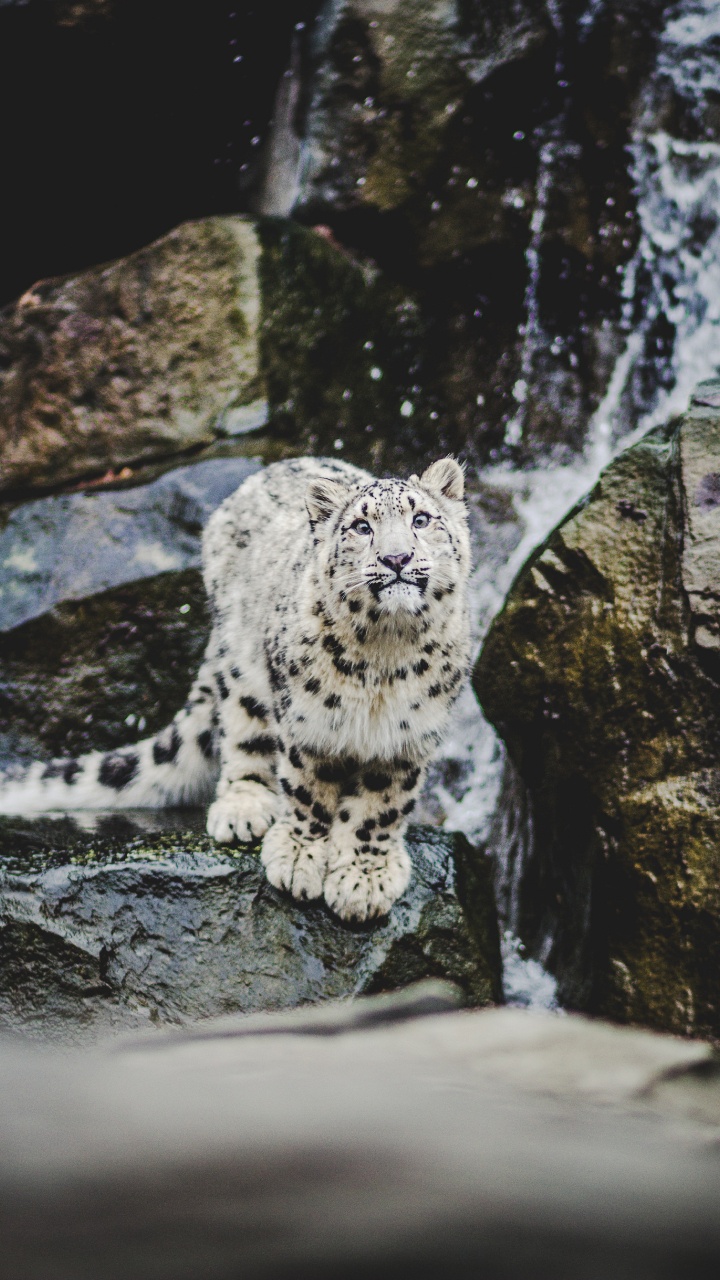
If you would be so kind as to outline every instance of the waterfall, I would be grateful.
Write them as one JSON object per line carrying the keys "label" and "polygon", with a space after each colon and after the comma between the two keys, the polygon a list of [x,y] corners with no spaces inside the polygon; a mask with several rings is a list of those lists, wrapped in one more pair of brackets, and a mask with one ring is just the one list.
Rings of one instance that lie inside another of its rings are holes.
{"label": "waterfall", "polygon": [[622,373],[603,419],[617,442],[631,430],[634,437],[685,408],[695,384],[715,373],[720,365],[720,141],[712,120],[720,84],[720,6],[716,0],[684,0],[670,9],[661,37],[655,70],[646,87],[631,144],[631,172],[638,195],[639,241],[635,255],[626,268],[623,289],[627,347],[619,363]]}
{"label": "waterfall", "polygon": [[[720,94],[720,4],[715,0],[684,0],[667,11],[654,69],[642,93],[631,140],[631,173],[636,191],[639,234],[637,249],[623,271],[621,330],[625,336],[602,401],[587,427],[585,452],[576,462],[561,466],[540,464],[522,472],[500,465],[477,472],[480,509],[491,495],[502,494],[508,514],[498,528],[480,522],[470,600],[478,647],[524,560],[590,487],[615,454],[656,424],[685,408],[695,384],[720,369],[720,143],[713,133],[711,113]],[[447,824],[487,847],[495,859],[497,894],[503,932],[506,995],[510,1003],[555,1007],[555,980],[541,968],[543,956],[525,958],[518,936],[523,871],[532,853],[532,824],[522,793],[507,766],[501,742],[484,719],[478,728],[476,707],[469,691],[459,707],[453,735],[431,782]],[[559,116],[551,122],[540,155],[533,220],[526,260],[528,269],[520,385],[516,384],[517,413],[508,426],[507,441],[520,440],[534,352],[542,338],[537,306],[542,232],[558,149],[564,145]],[[579,21],[589,28],[601,9],[596,0]]]}

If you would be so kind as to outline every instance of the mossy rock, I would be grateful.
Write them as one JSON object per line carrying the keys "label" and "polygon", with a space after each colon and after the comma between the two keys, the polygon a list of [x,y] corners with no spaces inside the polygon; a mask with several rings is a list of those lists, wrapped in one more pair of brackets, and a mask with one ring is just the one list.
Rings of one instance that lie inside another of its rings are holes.
{"label": "mossy rock", "polygon": [[701,388],[695,405],[681,421],[650,433],[608,467],[593,491],[534,554],[522,570],[488,636],[473,678],[483,708],[506,742],[512,760],[529,790],[535,846],[518,883],[520,932],[532,954],[541,954],[558,977],[560,998],[570,1006],[684,1034],[720,1036],[720,765],[720,714],[716,569],[720,547],[716,476],[720,473],[720,387]]}

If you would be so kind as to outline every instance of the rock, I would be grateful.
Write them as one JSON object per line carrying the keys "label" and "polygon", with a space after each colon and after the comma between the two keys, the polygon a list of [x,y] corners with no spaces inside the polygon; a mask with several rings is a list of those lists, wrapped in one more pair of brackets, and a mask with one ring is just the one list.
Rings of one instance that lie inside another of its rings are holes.
{"label": "rock", "polygon": [[[438,426],[453,447],[485,460],[502,450],[513,457],[572,456],[583,444],[588,422],[605,393],[615,361],[626,345],[621,281],[640,237],[637,176],[629,167],[630,143],[657,129],[657,113],[641,116],[661,24],[661,6],[651,0],[629,7],[610,0],[589,10],[572,4],[525,0],[464,4],[456,0],[342,0],[324,5],[309,41],[298,92],[305,106],[293,114],[299,163],[294,183],[285,174],[293,143],[281,88],[275,132],[284,129],[284,139],[272,139],[288,206],[305,222],[324,225],[343,243],[412,293],[420,327],[427,328],[419,386],[435,389]],[[278,200],[272,165],[266,183],[269,205]],[[662,337],[659,322],[648,336],[648,353]]]}
{"label": "rock", "polygon": [[264,421],[258,351],[259,304],[257,266],[260,250],[253,224],[238,218],[213,218],[186,224],[129,258],[79,274],[37,283],[0,316],[0,490],[9,491],[52,486],[211,442],[217,435],[233,431],[232,411],[255,407],[255,423]]}
{"label": "rock", "polygon": [[511,757],[529,791],[533,845],[518,867],[513,886],[520,934],[532,954],[541,957],[559,979],[559,998],[569,1006],[683,1034],[719,1036],[720,1014],[716,977],[720,963],[720,807],[717,576],[720,528],[716,518],[720,384],[700,387],[695,404],[681,420],[651,432],[608,467],[594,490],[528,560],[489,634],[475,672],[475,688],[486,712],[505,740]]}
{"label": "rock", "polygon": [[141,579],[85,599],[57,604],[50,612],[0,634],[0,757],[6,763],[14,759],[43,758],[115,747],[154,733],[167,723],[184,702],[207,643],[209,628],[205,591],[198,569],[186,569]]}
{"label": "rock", "polygon": [[253,220],[236,217],[187,224],[132,257],[76,276],[42,282],[0,315],[0,493],[28,492],[96,476],[123,477],[123,468],[165,459],[219,439],[254,433],[250,449],[268,460],[304,452],[342,455],[377,468],[405,469],[438,452],[436,387],[421,388],[418,381],[425,332],[409,292],[360,263],[322,235],[283,219]]}
{"label": "rock", "polygon": [[[125,256],[187,219],[247,208],[247,194],[256,179],[276,87],[284,71],[299,14],[297,4],[243,10],[157,0],[150,22],[145,9],[125,0],[2,0],[0,7],[0,89],[3,115],[13,112],[14,129],[7,133],[3,164],[3,238],[12,248],[0,265],[0,306],[23,293],[34,281],[81,270]],[[32,82],[32,103],[19,108]]]}
{"label": "rock", "polygon": [[387,280],[377,269],[358,262],[331,239],[285,220],[275,219],[261,223],[262,355],[271,414],[268,435],[282,451],[342,456],[374,471],[409,471],[450,446],[438,424],[439,386],[424,376],[427,327],[409,290]]}
{"label": "rock", "polygon": [[414,871],[410,886],[386,920],[370,926],[347,926],[320,904],[299,904],[269,886],[255,851],[220,849],[202,831],[204,814],[183,813],[83,815],[78,819],[1,820],[0,836],[0,1026],[40,1038],[61,1040],[88,1039],[122,1029],[168,1023],[185,1025],[214,1015],[287,1008],[361,993],[393,990],[430,975],[458,984],[467,1003],[479,1006],[501,998],[499,947],[489,875],[462,837],[416,828],[411,838]]}
{"label": "rock", "polygon": [[7,631],[65,601],[83,599],[107,589],[166,571],[200,567],[200,533],[211,512],[261,465],[256,460],[229,457],[202,461],[172,470],[151,483],[130,488],[102,490],[52,496],[24,504],[12,510],[0,535],[0,632]]}
{"label": "rock", "polygon": [[531,1274],[589,1280],[602,1276],[706,1280],[720,1262],[718,1127],[720,1116],[720,1075],[709,1048],[580,1019],[533,1015],[515,1010],[447,1012],[449,993],[424,985],[401,1000],[359,1000],[353,1008],[261,1017],[213,1020],[193,1034],[154,1035],[96,1051],[44,1052],[16,1042],[0,1044],[0,1246],[6,1280],[42,1280],[52,1273],[152,1280],[163,1273],[184,1280],[237,1276],[258,1280],[290,1276],[384,1278],[481,1275],[521,1280]]}
{"label": "rock", "polygon": [[[309,113],[303,137],[298,208],[340,211],[367,208],[385,212],[418,203],[419,191],[432,188],[456,119],[473,89],[502,67],[515,63],[547,42],[554,35],[551,21],[542,0],[523,0],[510,6],[484,3],[471,15],[452,0],[416,3],[400,0],[343,0],[338,4],[324,6],[314,37],[312,51],[315,69]],[[449,193],[449,203],[428,237],[438,242],[458,218],[459,205],[464,204],[462,223],[479,224],[478,200],[458,191]]]}

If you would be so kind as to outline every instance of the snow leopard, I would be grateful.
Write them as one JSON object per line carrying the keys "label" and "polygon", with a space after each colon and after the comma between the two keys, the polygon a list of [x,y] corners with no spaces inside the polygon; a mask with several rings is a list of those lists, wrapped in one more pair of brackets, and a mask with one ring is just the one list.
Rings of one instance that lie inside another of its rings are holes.
{"label": "snow leopard", "polygon": [[469,669],[468,581],[470,552],[462,467],[450,457],[433,462],[420,477],[377,479],[356,466],[334,459],[302,458],[277,462],[249,477],[211,516],[203,537],[203,573],[213,621],[209,643],[186,704],[163,731],[130,747],[32,765],[0,783],[0,812],[161,807],[209,802],[206,831],[219,844],[263,842],[260,856],[269,882],[299,899],[323,899],[342,919],[360,921],[386,914],[407,886],[412,868],[404,837],[429,761],[442,739]]}

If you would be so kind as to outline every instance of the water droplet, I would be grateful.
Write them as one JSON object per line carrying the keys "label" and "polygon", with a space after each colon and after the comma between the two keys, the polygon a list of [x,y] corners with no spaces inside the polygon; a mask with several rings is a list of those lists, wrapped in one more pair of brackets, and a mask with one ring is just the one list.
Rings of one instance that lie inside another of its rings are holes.
{"label": "water droplet", "polygon": [[136,717],[134,713],[129,713],[125,718],[124,723],[129,726],[134,726],[136,722]]}
{"label": "water droplet", "polygon": [[339,438],[334,440],[334,446],[335,450],[342,450],[344,447],[344,441]]}
{"label": "water droplet", "polygon": [[356,185],[360,186],[364,186],[366,183],[366,179],[365,177],[361,177],[357,179]]}
{"label": "water droplet", "polygon": [[466,187],[473,189],[478,186],[478,179],[472,177],[467,180]]}
{"label": "water droplet", "polygon": [[525,133],[521,130],[517,130],[519,131],[514,132],[513,137],[514,140],[525,140]]}
{"label": "water droplet", "polygon": [[187,603],[185,603],[179,607],[179,612],[182,614],[186,614],[190,612],[191,606]]}
{"label": "water droplet", "polygon": [[400,407],[400,412],[403,417],[409,417],[413,415],[414,411],[414,406],[412,402],[408,400],[404,400]]}
{"label": "water droplet", "polygon": [[344,401],[348,401],[352,398],[352,394],[353,394],[351,389],[345,389],[342,394],[342,398]]}
{"label": "water droplet", "polygon": [[371,379],[376,380],[380,380],[383,375],[382,371],[379,367],[375,366],[370,369],[370,375]]}
{"label": "water droplet", "polygon": [[145,730],[147,722],[144,716],[139,717],[137,726],[140,732]]}
{"label": "water droplet", "polygon": [[485,398],[483,394],[478,394],[476,397],[476,404],[481,407],[485,402]]}
{"label": "water droplet", "polygon": [[436,411],[432,411],[429,416],[430,416],[431,420],[437,420],[439,415]]}
{"label": "water droplet", "polygon": [[437,200],[434,200],[431,205],[431,209],[435,212],[440,211],[441,207],[441,203]]}
{"label": "water droplet", "polygon": [[368,351],[374,349],[374,342],[371,340],[369,340],[364,343],[364,349]]}
{"label": "water droplet", "polygon": [[519,403],[523,403],[526,399],[528,390],[527,382],[521,378],[516,381],[513,388],[513,396]]}

